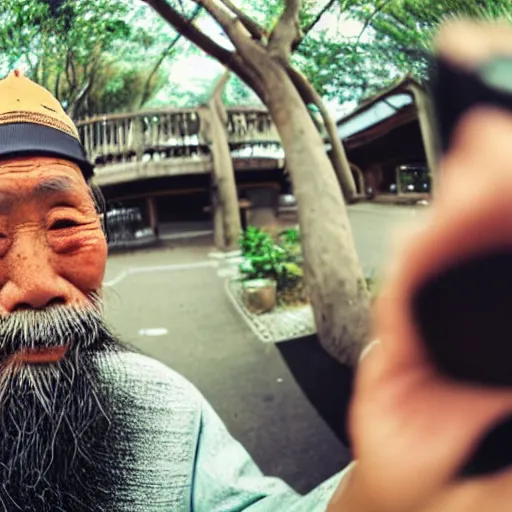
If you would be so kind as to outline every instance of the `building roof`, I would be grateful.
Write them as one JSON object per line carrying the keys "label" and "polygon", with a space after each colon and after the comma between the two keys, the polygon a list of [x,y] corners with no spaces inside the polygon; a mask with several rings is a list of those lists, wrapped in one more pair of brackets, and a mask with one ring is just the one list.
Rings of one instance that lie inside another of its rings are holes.
{"label": "building roof", "polygon": [[417,81],[407,76],[398,82],[385,90],[361,103],[354,111],[337,121],[339,137],[343,140],[347,139],[361,132],[371,129],[377,125],[385,125],[388,129],[390,122],[392,125],[395,117],[399,123],[403,122],[402,117],[403,111],[410,111],[414,106],[414,98],[411,91],[412,86],[425,90]]}

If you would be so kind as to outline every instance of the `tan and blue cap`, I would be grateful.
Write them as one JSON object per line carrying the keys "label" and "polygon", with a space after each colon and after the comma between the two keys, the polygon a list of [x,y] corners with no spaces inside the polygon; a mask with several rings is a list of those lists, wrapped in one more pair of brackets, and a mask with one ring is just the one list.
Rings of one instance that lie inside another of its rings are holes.
{"label": "tan and blue cap", "polygon": [[4,159],[25,156],[53,156],[69,160],[79,166],[86,180],[93,176],[93,167],[88,160],[75,125],[65,112],[57,99],[47,90],[24,76],[17,70],[4,79],[0,80],[0,159]]}

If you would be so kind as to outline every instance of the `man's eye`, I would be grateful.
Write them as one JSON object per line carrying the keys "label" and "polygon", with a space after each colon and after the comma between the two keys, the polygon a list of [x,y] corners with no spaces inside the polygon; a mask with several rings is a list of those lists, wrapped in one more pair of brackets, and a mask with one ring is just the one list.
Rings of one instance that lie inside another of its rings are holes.
{"label": "man's eye", "polygon": [[72,220],[68,219],[60,219],[56,221],[50,226],[50,230],[56,230],[65,229],[78,226],[78,223]]}

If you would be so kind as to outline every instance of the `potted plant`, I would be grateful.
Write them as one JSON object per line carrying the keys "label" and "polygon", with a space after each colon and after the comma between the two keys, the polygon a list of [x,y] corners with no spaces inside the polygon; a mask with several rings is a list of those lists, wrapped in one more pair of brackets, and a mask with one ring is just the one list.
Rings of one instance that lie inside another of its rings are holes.
{"label": "potted plant", "polygon": [[243,277],[242,282],[244,303],[248,310],[254,313],[259,314],[270,311],[275,307],[277,300],[277,279],[280,264],[285,260],[286,252],[274,241],[270,235],[255,227],[251,226],[241,235],[240,246],[244,260],[240,266],[240,271]]}
{"label": "potted plant", "polygon": [[307,296],[303,279],[302,258],[300,246],[300,235],[297,228],[288,229],[280,233],[277,240],[273,239],[271,235],[251,225],[243,234],[240,241],[240,245],[244,260],[240,267],[242,278],[243,300],[245,305],[250,311],[258,314],[272,310],[278,302],[283,305],[307,303]]}

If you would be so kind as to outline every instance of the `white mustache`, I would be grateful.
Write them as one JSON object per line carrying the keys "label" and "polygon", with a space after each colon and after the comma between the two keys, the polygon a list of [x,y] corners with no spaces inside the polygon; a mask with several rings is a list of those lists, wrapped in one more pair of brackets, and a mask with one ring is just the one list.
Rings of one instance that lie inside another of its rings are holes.
{"label": "white mustache", "polygon": [[0,318],[0,353],[8,354],[23,349],[30,349],[52,347],[73,344],[77,339],[80,343],[81,348],[87,348],[88,343],[95,339],[98,334],[98,329],[102,319],[102,301],[98,294],[90,294],[88,306],[55,306],[40,310],[26,310],[18,311]]}
{"label": "white mustache", "polygon": [[[75,373],[77,368],[87,371],[81,364],[81,354],[97,340],[103,327],[101,298],[96,294],[91,295],[88,306],[55,306],[41,310],[22,310],[0,318],[0,409],[11,393],[15,393],[18,386],[20,391],[27,383],[37,397],[47,414],[51,414],[57,398],[54,396],[53,383],[64,380],[71,386],[75,378]],[[63,361],[57,365],[47,365],[37,368],[21,362],[12,356],[21,350],[53,347],[68,346],[67,361]]]}

